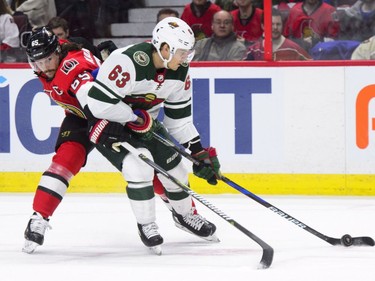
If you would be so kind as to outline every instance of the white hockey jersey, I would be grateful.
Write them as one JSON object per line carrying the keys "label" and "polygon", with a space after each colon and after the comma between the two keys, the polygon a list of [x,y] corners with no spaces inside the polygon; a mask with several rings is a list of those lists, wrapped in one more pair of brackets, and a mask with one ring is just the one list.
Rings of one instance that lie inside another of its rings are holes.
{"label": "white hockey jersey", "polygon": [[152,58],[153,46],[146,42],[115,50],[105,61],[100,68],[95,83],[89,92],[87,102],[92,113],[98,118],[123,123],[134,121],[136,117],[133,113],[133,109],[145,109],[155,118],[157,117],[161,107],[164,106],[164,116],[163,123],[174,138],[181,143],[186,143],[199,135],[193,123],[191,108],[191,83],[189,75],[189,65],[181,66],[175,71],[167,69],[156,70]]}

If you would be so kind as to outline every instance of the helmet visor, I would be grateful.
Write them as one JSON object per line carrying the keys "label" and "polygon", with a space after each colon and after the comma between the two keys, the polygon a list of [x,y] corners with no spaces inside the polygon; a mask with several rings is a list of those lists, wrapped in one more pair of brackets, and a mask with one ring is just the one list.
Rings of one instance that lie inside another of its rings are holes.
{"label": "helmet visor", "polygon": [[174,54],[174,56],[178,58],[182,63],[190,63],[194,57],[195,51],[194,49],[189,50],[185,49],[177,49]]}

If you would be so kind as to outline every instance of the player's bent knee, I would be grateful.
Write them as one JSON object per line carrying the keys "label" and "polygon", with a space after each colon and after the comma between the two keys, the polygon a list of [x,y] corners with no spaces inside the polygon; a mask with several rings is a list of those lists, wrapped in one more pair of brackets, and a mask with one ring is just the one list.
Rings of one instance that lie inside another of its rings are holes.
{"label": "player's bent knee", "polygon": [[[188,184],[188,171],[185,166],[181,162],[179,165],[172,169],[167,171],[169,174],[177,179],[184,184]],[[181,190],[181,188],[179,187],[164,176],[162,174],[158,174],[158,176],[163,185],[167,191],[170,191],[175,192]]]}
{"label": "player's bent knee", "polygon": [[[122,173],[126,181],[137,182],[145,182],[152,181],[154,176],[154,169],[142,160],[136,155],[130,153],[125,156],[123,163]],[[152,155],[147,149],[143,148],[138,148],[139,152],[145,155],[147,158],[152,159]]]}

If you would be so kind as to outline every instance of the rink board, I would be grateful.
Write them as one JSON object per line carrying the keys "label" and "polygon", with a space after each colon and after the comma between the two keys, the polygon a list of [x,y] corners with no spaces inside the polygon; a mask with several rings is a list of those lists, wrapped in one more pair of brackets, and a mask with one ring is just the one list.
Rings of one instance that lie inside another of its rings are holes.
{"label": "rink board", "polygon": [[[249,174],[225,174],[225,176],[239,185],[251,192],[257,194],[280,195],[332,195],[375,196],[375,189],[373,188],[375,181],[375,175],[316,175],[298,174],[294,175],[280,174],[265,174],[261,175]],[[119,173],[83,172],[76,176],[70,184],[68,192],[75,193],[124,193],[126,184]],[[1,192],[34,192],[42,173],[32,172],[23,173],[19,172],[6,172],[0,174],[2,183],[7,183],[0,187]],[[238,191],[223,182],[219,182],[216,186],[209,185],[204,181],[190,174],[189,182],[192,189],[199,194],[238,194]]]}
{"label": "rink board", "polygon": [[[314,65],[240,64],[221,66],[195,63],[191,70],[191,85],[193,89],[193,103],[194,121],[201,134],[204,146],[213,146],[217,148],[223,172],[227,177],[256,193],[265,194],[375,195],[375,117],[375,104],[372,100],[375,96],[375,68],[371,65]],[[49,165],[58,131],[64,112],[43,93],[39,82],[28,67],[6,68],[1,64],[0,78],[0,192],[33,192],[37,186],[40,175]],[[95,152],[89,155],[88,164],[71,183],[69,192],[124,192],[125,184],[120,175],[102,156]],[[237,193],[232,188],[223,183],[213,187],[191,175],[191,186],[199,193]]]}

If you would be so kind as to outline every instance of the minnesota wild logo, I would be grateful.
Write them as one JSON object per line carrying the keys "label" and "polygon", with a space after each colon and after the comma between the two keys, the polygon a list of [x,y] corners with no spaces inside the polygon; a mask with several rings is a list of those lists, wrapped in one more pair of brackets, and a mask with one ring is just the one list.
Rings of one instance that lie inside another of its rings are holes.
{"label": "minnesota wild logo", "polygon": [[149,93],[144,96],[145,100],[145,101],[150,102],[154,101],[156,99],[156,95],[151,93]]}
{"label": "minnesota wild logo", "polygon": [[150,60],[150,57],[144,52],[142,51],[138,51],[133,54],[133,58],[135,61],[137,63],[142,66],[147,66],[149,64]]}
{"label": "minnesota wild logo", "polygon": [[176,23],[178,22],[169,22],[167,23],[171,26],[169,27],[175,28],[180,26]]}

